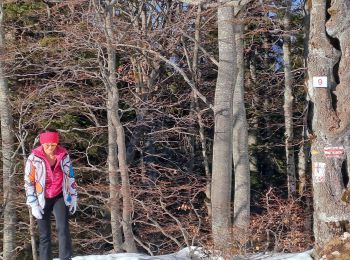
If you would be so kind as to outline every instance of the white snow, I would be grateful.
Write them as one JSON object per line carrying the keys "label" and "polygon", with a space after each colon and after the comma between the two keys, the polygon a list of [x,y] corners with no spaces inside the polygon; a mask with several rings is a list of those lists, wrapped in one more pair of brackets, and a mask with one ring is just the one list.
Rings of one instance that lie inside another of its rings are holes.
{"label": "white snow", "polygon": [[[199,248],[192,247],[191,249],[192,251],[190,255],[190,248],[185,248],[175,253],[167,255],[153,256],[146,255],[137,253],[123,253],[104,255],[99,255],[77,256],[72,258],[72,260],[147,260],[151,259],[156,260],[156,259],[163,260],[189,260],[193,259],[214,260],[224,260],[224,257],[215,257],[213,256],[209,257]],[[313,260],[312,256],[312,250],[300,253],[264,253],[256,254],[244,257],[237,257],[233,256],[231,260]],[[59,260],[57,257],[53,260]]]}
{"label": "white snow", "polygon": [[313,250],[310,250],[305,252],[299,253],[283,253],[269,254],[267,253],[263,254],[259,254],[252,256],[246,259],[253,260],[285,260],[283,259],[290,260],[313,260],[312,255]]}

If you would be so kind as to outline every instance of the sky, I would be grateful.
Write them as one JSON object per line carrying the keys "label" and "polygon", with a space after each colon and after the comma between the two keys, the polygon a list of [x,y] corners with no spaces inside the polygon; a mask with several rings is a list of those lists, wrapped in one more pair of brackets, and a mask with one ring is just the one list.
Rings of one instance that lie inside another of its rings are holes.
{"label": "sky", "polygon": [[[152,260],[150,259],[157,260],[155,259],[164,260],[197,260],[201,259],[224,260],[224,258],[220,257],[209,257],[199,248],[192,247],[192,250],[194,250],[194,256],[190,257],[189,254],[189,248],[185,248],[175,253],[167,255],[154,256],[150,256],[142,254],[130,253],[122,253],[106,255],[99,255],[77,256],[73,257],[72,260]],[[232,257],[232,260],[314,260],[311,256],[312,250],[300,253],[262,253],[248,256],[244,257]],[[57,257],[53,260],[59,260]]]}

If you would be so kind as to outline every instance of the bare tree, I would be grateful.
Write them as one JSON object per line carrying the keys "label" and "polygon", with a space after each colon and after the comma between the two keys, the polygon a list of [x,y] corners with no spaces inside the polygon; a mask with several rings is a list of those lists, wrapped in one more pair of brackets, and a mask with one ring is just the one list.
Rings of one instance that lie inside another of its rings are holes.
{"label": "bare tree", "polygon": [[15,199],[14,175],[13,171],[14,163],[14,151],[13,128],[12,111],[9,96],[9,90],[5,70],[4,62],[6,53],[5,50],[6,48],[4,36],[4,16],[3,1],[0,1],[0,56],[1,54],[0,63],[0,117],[1,121],[2,161],[3,164],[2,169],[3,179],[4,207],[3,214],[4,218],[3,237],[3,259],[8,260],[12,258],[16,240],[15,227],[16,222]]}
{"label": "bare tree", "polygon": [[291,196],[296,193],[296,177],[294,149],[293,143],[294,139],[293,122],[293,98],[292,83],[291,63],[290,38],[289,33],[290,35],[291,11],[291,1],[287,0],[285,13],[283,21],[285,34],[283,38],[283,49],[284,71],[285,84],[284,95],[284,105],[285,133],[285,149],[286,153],[287,175],[288,196]]}
{"label": "bare tree", "polygon": [[211,200],[212,198],[212,224],[213,240],[216,247],[223,249],[229,247],[230,233],[232,227],[231,214],[232,167],[232,107],[234,87],[236,80],[237,68],[235,60],[236,58],[236,52],[234,26],[232,22],[234,18],[234,8],[226,4],[226,1],[219,1],[220,5],[218,8],[218,33],[219,61],[217,81],[215,92],[214,111],[214,118],[215,122],[214,131],[212,171]]}
{"label": "bare tree", "polygon": [[[116,157],[109,156],[110,163],[113,164],[112,160],[118,162],[118,170],[120,173],[121,186],[122,204],[122,219],[120,221],[123,228],[124,239],[123,248],[128,252],[137,252],[132,227],[132,210],[133,212],[128,169],[126,158],[126,151],[125,136],[123,126],[120,120],[119,111],[119,96],[118,89],[116,85],[116,58],[115,51],[113,47],[113,41],[114,37],[112,24],[113,10],[113,1],[108,3],[106,0],[106,5],[104,8],[104,12],[105,34],[107,42],[107,52],[108,74],[105,76],[107,92],[108,92],[107,109],[108,119],[111,120],[109,128],[109,143],[114,145],[110,149]],[[116,196],[112,193],[116,192],[117,182],[113,181],[111,193],[114,199],[118,200],[118,195]],[[116,171],[115,167],[111,168],[114,181]],[[115,234],[118,234],[117,239],[121,238],[118,231],[114,230]],[[118,249],[120,241],[114,243]],[[119,211],[119,205],[115,205]],[[113,228],[119,228],[117,226]],[[114,146],[115,143],[117,147]]]}
{"label": "bare tree", "polygon": [[[206,188],[206,204],[208,212],[208,215],[211,219],[212,212],[211,205],[211,174],[209,164],[209,158],[207,148],[207,138],[205,134],[205,126],[203,122],[203,112],[201,109],[199,102],[198,97],[194,91],[192,91],[192,104],[197,120],[200,144],[203,160],[203,165],[207,183]],[[192,80],[196,88],[198,88],[200,83],[200,72],[198,67],[200,52],[201,37],[200,36],[201,32],[201,28],[202,10],[203,9],[201,4],[198,4],[197,8],[197,12],[195,21],[195,25],[193,53],[192,64],[191,63],[189,57],[187,58],[190,68],[191,66]]]}
{"label": "bare tree", "polygon": [[[118,104],[119,100],[118,91],[116,84],[115,67],[116,69],[116,56],[115,51],[112,45],[113,38],[112,25],[112,12],[113,6],[108,3],[104,10],[104,15],[105,31],[107,42],[107,70],[105,76],[105,85],[107,93],[107,104],[106,104],[108,124],[108,165],[110,188],[110,199],[111,219],[112,237],[114,250],[118,252],[122,250],[122,230],[121,230],[123,221],[122,216],[122,207],[120,201],[122,196],[120,190],[121,179],[119,174],[121,171],[118,166],[118,154],[123,152],[123,150],[118,150],[118,138],[120,134],[124,135],[124,131],[116,128],[120,125],[120,121],[118,111]],[[103,73],[105,73],[105,69],[103,66],[101,69]],[[100,10],[97,5],[97,10]]]}

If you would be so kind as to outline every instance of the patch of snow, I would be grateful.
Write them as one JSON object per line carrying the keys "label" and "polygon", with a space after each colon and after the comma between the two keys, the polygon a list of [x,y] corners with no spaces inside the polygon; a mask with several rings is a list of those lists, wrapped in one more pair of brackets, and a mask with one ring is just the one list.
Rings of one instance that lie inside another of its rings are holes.
{"label": "patch of snow", "polygon": [[310,250],[305,252],[299,253],[282,253],[270,254],[268,253],[255,255],[248,258],[246,259],[253,260],[313,260],[312,254],[313,250]]}
{"label": "patch of snow", "polygon": [[[72,258],[72,260],[158,260],[189,260],[193,259],[216,260],[221,260],[225,259],[221,257],[209,256],[201,248],[195,247],[190,248],[185,248],[175,253],[167,255],[155,256],[151,256],[143,254],[135,253],[123,253],[104,255],[99,255],[77,256]],[[313,249],[305,252],[299,253],[262,253],[249,256],[245,257],[238,257],[233,256],[231,260],[313,260],[312,255]],[[57,257],[53,260],[59,260]]]}
{"label": "patch of snow", "polygon": [[140,260],[157,259],[150,256],[145,255],[136,253],[117,253],[119,254],[101,255],[97,255],[81,256],[73,257],[73,259],[71,260]]}

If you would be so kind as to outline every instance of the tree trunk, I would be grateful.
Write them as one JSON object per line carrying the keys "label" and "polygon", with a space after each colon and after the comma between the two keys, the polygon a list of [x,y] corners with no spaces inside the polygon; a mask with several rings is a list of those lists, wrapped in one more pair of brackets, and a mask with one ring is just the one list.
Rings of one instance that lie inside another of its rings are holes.
{"label": "tree trunk", "polygon": [[217,80],[215,93],[214,108],[214,120],[215,124],[214,131],[212,170],[212,185],[211,189],[212,207],[212,229],[214,245],[218,248],[223,249],[229,247],[230,235],[230,231],[232,227],[231,214],[231,194],[232,172],[232,100],[236,75],[236,67],[235,60],[236,56],[233,19],[234,17],[234,11],[232,6],[224,5],[224,1],[218,1],[223,4],[218,7],[218,29],[219,63]]}
{"label": "tree trunk", "polygon": [[5,55],[5,46],[3,21],[4,17],[3,1],[0,0],[0,56],[1,54],[0,63],[0,111],[1,127],[2,153],[3,175],[3,183],[4,205],[3,214],[4,218],[3,233],[3,259],[6,260],[11,259],[13,255],[13,251],[15,247],[15,234],[16,214],[14,197],[15,199],[15,189],[13,177],[13,147],[14,143],[13,138],[13,128],[11,108],[9,100],[9,91],[7,81],[4,70],[3,55]]}
{"label": "tree trunk", "polygon": [[[306,159],[307,153],[307,145],[308,147],[307,141],[305,137],[306,135],[304,134],[305,130],[303,130],[302,144],[300,145],[300,149],[298,153],[298,166],[297,168],[299,180],[298,190],[298,194],[301,196],[303,195],[306,189],[307,181],[307,175],[306,177],[307,169],[307,157]],[[305,128],[305,126],[302,127]]]}
{"label": "tree trunk", "polygon": [[112,122],[112,110],[115,109],[113,102],[112,104],[113,95],[109,90],[108,95],[107,107],[108,129],[108,164],[109,180],[110,202],[111,220],[111,224],[113,244],[114,251],[118,252],[122,252],[122,241],[121,222],[120,189],[120,181],[118,177],[118,162],[116,158],[118,153],[116,141],[117,136],[115,128]]}
{"label": "tree trunk", "polygon": [[[208,216],[210,219],[212,215],[211,208],[211,175],[209,165],[209,160],[207,152],[207,145],[204,126],[198,100],[198,97],[195,92],[192,92],[193,97],[194,101],[194,106],[197,117],[197,121],[199,128],[199,133],[201,148],[203,159],[203,164],[207,183],[206,184],[206,192],[205,190],[206,198],[206,205],[208,212]],[[197,89],[199,84],[198,65],[198,59],[200,39],[200,30],[201,22],[200,24],[201,18],[202,7],[199,3],[197,10],[197,14],[195,24],[195,38],[194,36],[195,41],[193,53],[192,69],[193,77],[193,81]]]}
{"label": "tree trunk", "polygon": [[[275,167],[273,161],[273,155],[270,155],[269,141],[273,135],[273,120],[271,116],[271,112],[272,102],[271,92],[269,84],[264,84],[265,89],[263,92],[263,100],[261,105],[263,113],[263,118],[264,124],[263,126],[264,130],[262,134],[262,139],[267,140],[264,146],[264,151],[265,155],[264,157],[260,157],[262,166],[262,170],[264,177],[267,181],[267,185],[272,185],[272,178],[271,178],[275,171]],[[267,73],[272,73],[271,66],[269,59],[269,50],[265,50],[263,57],[263,68]],[[268,37],[264,37],[263,41],[263,45],[269,46]]]}
{"label": "tree trunk", "polygon": [[[123,208],[123,218],[122,223],[125,242],[124,240],[124,249],[128,252],[137,252],[132,229],[132,217],[131,217],[133,210],[131,193],[130,188],[128,168],[126,160],[126,156],[125,135],[123,127],[120,121],[120,117],[119,116],[118,111],[113,111],[113,123],[116,129],[117,137],[118,152],[119,168],[121,175],[122,187],[121,192],[122,190]],[[119,95],[114,96],[116,101],[120,100],[119,99]]]}
{"label": "tree trunk", "polygon": [[[299,195],[302,196],[306,190],[307,182],[307,172],[309,166],[308,159],[309,153],[307,152],[311,149],[309,140],[308,139],[309,130],[308,127],[308,115],[312,112],[310,106],[310,99],[308,94],[306,94],[305,99],[303,123],[302,138],[302,144],[300,145],[300,149],[298,155],[298,161],[297,174],[299,179],[298,191]],[[310,21],[310,12],[307,0],[305,1],[304,6],[303,32],[305,41],[303,42],[304,50],[303,54],[304,58],[304,67],[307,67],[308,48]],[[308,200],[308,204],[312,205],[311,204]],[[307,88],[307,81],[306,86]]]}
{"label": "tree trunk", "polygon": [[285,87],[284,92],[284,105],[285,133],[285,148],[286,156],[287,174],[287,178],[288,196],[290,197],[296,193],[296,181],[295,164],[295,160],[293,142],[294,138],[293,127],[293,104],[292,81],[291,65],[290,58],[291,54],[290,49],[290,17],[291,1],[287,0],[287,5],[285,15],[283,21],[285,34],[286,34],[283,38],[283,48],[284,70]]}
{"label": "tree trunk", "polygon": [[[340,151],[348,150],[350,145],[348,136],[350,135],[349,127],[350,111],[349,107],[350,93],[348,86],[350,85],[350,76],[349,72],[350,60],[350,2],[345,0],[333,1],[328,11],[331,18],[326,22],[326,0],[313,0],[310,16],[310,32],[308,62],[308,91],[314,106],[312,122],[312,127],[314,139],[312,143],[313,182],[314,198],[314,232],[316,244],[321,246],[338,233],[344,231],[350,218],[350,210],[347,204],[342,201],[342,194],[345,187],[342,172],[342,167],[345,157],[344,155],[332,156],[325,156],[324,147],[339,147],[334,149]],[[313,77],[327,77],[327,87],[313,87],[319,85],[325,85],[323,79]]]}
{"label": "tree trunk", "polygon": [[252,118],[250,118],[251,122],[251,126],[247,128],[249,128],[248,137],[248,142],[250,153],[250,169],[249,169],[251,176],[257,176],[258,172],[257,146],[258,144],[258,134],[259,122],[257,114],[256,116],[258,110],[261,105],[261,100],[259,94],[259,89],[257,85],[256,66],[255,55],[251,55],[249,62],[249,77],[247,83],[251,85],[253,90],[253,96],[252,101],[251,108],[254,112]]}
{"label": "tree trunk", "polygon": [[[32,214],[31,215],[31,211],[30,207],[28,207],[29,219],[29,230],[31,242],[32,256],[33,260],[38,260],[37,250],[36,237],[35,224],[35,220]],[[25,142],[24,144],[27,134],[27,133],[23,136],[19,135],[20,137],[20,139],[19,139],[22,152],[23,164],[24,166],[27,160],[27,157],[25,149]],[[19,132],[22,132],[23,130],[24,129],[20,128]]]}
{"label": "tree trunk", "polygon": [[[114,251],[118,252],[122,252],[122,223],[121,208],[120,179],[118,173],[118,159],[117,134],[116,129],[113,122],[114,111],[118,111],[118,104],[115,97],[116,87],[114,86],[116,79],[114,74],[116,63],[116,55],[114,50],[109,43],[107,48],[108,56],[108,67],[109,75],[107,90],[108,95],[107,98],[107,108],[108,130],[108,160],[109,182],[110,197],[111,219],[111,227],[112,231],[113,247]],[[110,12],[107,12],[106,23],[106,28],[107,32],[111,30],[111,21]]]}
{"label": "tree trunk", "polygon": [[243,230],[248,230],[250,222],[250,179],[249,164],[248,141],[248,126],[246,117],[246,113],[244,101],[244,55],[243,32],[243,24],[236,24],[236,45],[237,77],[234,90],[233,105],[233,161],[235,178],[234,203],[234,215],[233,224]]}
{"label": "tree trunk", "polygon": [[[106,27],[108,61],[108,102],[107,100],[108,105],[109,117],[115,130],[110,133],[117,135],[111,138],[113,145],[112,147],[115,149],[114,143],[116,140],[118,158],[109,157],[110,160],[118,160],[121,179],[121,191],[123,204],[122,209],[122,223],[124,238],[124,243],[123,248],[128,252],[137,252],[132,229],[132,220],[131,216],[132,212],[132,202],[129,179],[127,162],[126,161],[126,154],[125,135],[123,127],[120,121],[120,117],[118,112],[119,108],[119,96],[118,89],[116,85],[116,56],[112,44],[113,35],[112,26],[112,16],[113,6],[106,6],[106,15],[105,19]],[[120,240],[119,233],[117,239]]]}

